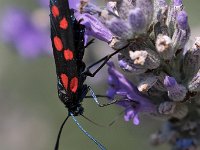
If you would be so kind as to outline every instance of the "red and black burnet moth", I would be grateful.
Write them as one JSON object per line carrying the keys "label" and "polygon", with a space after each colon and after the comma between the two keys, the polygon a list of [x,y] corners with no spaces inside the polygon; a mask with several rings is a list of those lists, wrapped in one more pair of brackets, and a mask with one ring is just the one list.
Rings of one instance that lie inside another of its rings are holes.
{"label": "red and black burnet moth", "polygon": [[[75,117],[75,116],[82,115],[83,117],[83,108],[81,103],[86,96],[89,90],[94,100],[100,107],[104,106],[109,105],[116,102],[115,100],[107,104],[102,105],[98,102],[97,98],[91,88],[84,83],[87,76],[94,77],[97,72],[101,69],[112,56],[116,54],[124,48],[117,50],[113,53],[104,57],[95,63],[90,66],[86,68],[86,64],[82,61],[85,49],[84,42],[84,37],[85,27],[76,20],[74,16],[74,10],[69,9],[69,5],[68,0],[50,0],[50,14],[51,34],[51,38],[53,50],[53,53],[55,61],[57,78],[57,86],[59,99],[63,102],[65,106],[68,110],[68,115],[61,126],[60,129],[55,147],[55,150],[58,150],[59,146],[59,141],[63,127],[68,118],[71,116],[80,129],[92,140],[97,144],[100,149],[105,150],[106,148],[102,145],[95,139],[86,131],[84,130]],[[88,70],[97,64],[102,63],[93,73]]]}

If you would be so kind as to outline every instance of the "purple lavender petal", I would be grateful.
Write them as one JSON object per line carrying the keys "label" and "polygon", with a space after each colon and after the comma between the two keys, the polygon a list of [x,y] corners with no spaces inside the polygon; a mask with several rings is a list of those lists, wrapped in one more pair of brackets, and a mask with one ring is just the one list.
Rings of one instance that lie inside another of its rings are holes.
{"label": "purple lavender petal", "polygon": [[[122,98],[117,104],[126,108],[130,108],[134,109],[135,112],[141,112],[156,113],[156,109],[155,105],[151,103],[149,99],[144,96],[138,91],[137,87],[130,82],[130,81],[125,78],[123,74],[116,70],[113,63],[111,62],[108,63],[109,68],[108,69],[109,77],[114,78],[118,80],[117,83],[118,86],[114,86],[110,85],[109,91],[111,87],[112,89],[117,91],[116,92],[115,94],[121,96]],[[136,117],[136,121],[137,123],[137,119]]]}
{"label": "purple lavender petal", "polygon": [[136,114],[133,119],[133,124],[138,125],[139,125],[140,121],[137,114]]}
{"label": "purple lavender petal", "polygon": [[151,23],[153,15],[154,8],[153,4],[154,5],[153,1],[151,0],[137,0],[136,3],[136,7],[140,8],[142,10],[145,17],[147,26]]}
{"label": "purple lavender petal", "polygon": [[177,22],[180,29],[185,30],[188,28],[188,17],[186,12],[184,11],[180,11],[179,13],[178,11],[177,18]]}
{"label": "purple lavender petal", "polygon": [[75,16],[77,20],[79,20],[83,19],[83,21],[81,21],[81,24],[85,26],[86,30],[85,34],[96,37],[97,38],[100,40],[107,42],[107,43],[111,41],[113,36],[111,32],[97,19],[93,16],[89,14],[85,13],[87,14],[82,14],[76,13]]}
{"label": "purple lavender petal", "polygon": [[115,89],[111,87],[111,88],[108,89],[106,93],[106,94],[109,98],[110,99],[114,99],[114,98],[116,94],[116,90]]}
{"label": "purple lavender petal", "polygon": [[125,121],[129,121],[133,118],[134,114],[134,110],[133,109],[130,109],[126,110],[124,117],[124,119]]}

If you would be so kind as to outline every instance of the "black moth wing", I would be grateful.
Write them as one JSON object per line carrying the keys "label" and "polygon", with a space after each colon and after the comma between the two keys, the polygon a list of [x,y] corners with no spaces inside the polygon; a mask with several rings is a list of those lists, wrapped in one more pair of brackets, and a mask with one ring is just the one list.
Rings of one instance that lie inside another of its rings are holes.
{"label": "black moth wing", "polygon": [[51,33],[51,37],[54,57],[56,66],[56,70],[58,82],[58,89],[59,97],[64,104],[65,104],[67,108],[76,107],[80,102],[82,94],[83,88],[83,83],[85,80],[85,76],[81,74],[85,69],[85,64],[82,60],[84,53],[84,33],[85,29],[84,26],[77,22],[74,16],[74,11],[69,9],[69,5],[68,0],[50,0],[50,11]]}

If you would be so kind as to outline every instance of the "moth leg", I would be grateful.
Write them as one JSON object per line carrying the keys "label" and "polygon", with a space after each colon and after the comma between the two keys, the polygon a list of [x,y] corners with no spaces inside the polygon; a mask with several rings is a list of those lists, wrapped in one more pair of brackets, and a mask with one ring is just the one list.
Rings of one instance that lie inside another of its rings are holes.
{"label": "moth leg", "polygon": [[[99,107],[103,107],[116,103],[118,100],[115,99],[111,101],[108,103],[104,104],[100,104],[100,102],[99,102],[97,97],[98,95],[95,95],[95,94],[91,87],[89,86],[88,85],[88,89],[90,92],[92,97]],[[105,96],[99,95],[101,97],[108,97],[106,96]],[[90,97],[89,96],[89,98],[90,98]]]}
{"label": "moth leg", "polygon": [[[108,55],[107,55],[91,65],[87,67],[85,71],[82,73],[87,76],[93,77],[97,74],[95,73],[98,73],[103,66],[109,61],[111,57],[118,53],[122,50],[128,47],[129,45],[129,44],[125,46],[124,47],[119,49],[112,53]],[[90,71],[90,69],[100,63],[103,62],[92,74]]]}
{"label": "moth leg", "polygon": [[86,48],[92,44],[93,44],[95,39],[92,39],[83,47]]}

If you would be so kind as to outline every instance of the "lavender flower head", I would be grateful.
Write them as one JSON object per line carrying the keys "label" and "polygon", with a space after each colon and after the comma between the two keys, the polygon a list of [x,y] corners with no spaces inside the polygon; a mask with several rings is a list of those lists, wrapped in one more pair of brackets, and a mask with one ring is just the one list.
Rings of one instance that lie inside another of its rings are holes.
{"label": "lavender flower head", "polygon": [[108,80],[109,88],[106,94],[112,99],[118,99],[117,105],[122,107],[126,110],[124,117],[125,121],[133,120],[133,124],[139,124],[138,114],[141,112],[146,112],[151,114],[155,117],[162,118],[166,122],[162,129],[151,136],[152,144],[157,145],[164,143],[170,144],[173,150],[195,150],[200,147],[200,127],[199,117],[200,115],[198,110],[200,102],[199,100],[200,84],[200,40],[199,36],[191,48],[185,51],[185,47],[190,37],[190,28],[188,22],[188,17],[187,13],[184,9],[182,0],[171,0],[169,4],[164,0],[108,0],[104,7],[98,6],[86,0],[81,0],[76,18],[82,21],[86,28],[86,32],[88,36],[92,36],[105,42],[115,50],[123,47],[127,45],[120,53],[118,57],[119,65],[121,69],[130,74],[134,78],[134,82],[130,81],[114,67],[113,63],[108,63]]}

